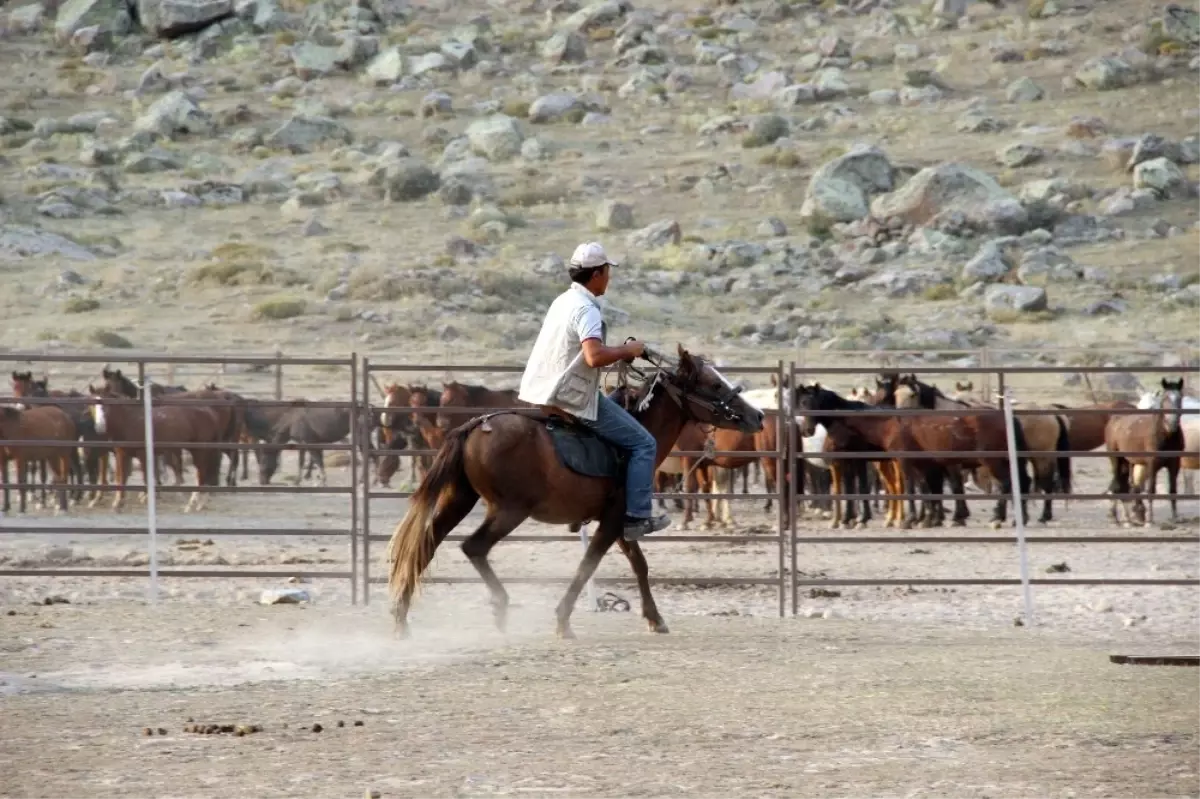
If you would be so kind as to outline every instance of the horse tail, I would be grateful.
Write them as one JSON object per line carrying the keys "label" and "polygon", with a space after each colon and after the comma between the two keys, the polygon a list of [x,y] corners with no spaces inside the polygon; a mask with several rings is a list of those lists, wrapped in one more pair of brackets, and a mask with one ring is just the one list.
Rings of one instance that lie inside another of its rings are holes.
{"label": "horse tail", "polygon": [[[1057,468],[1060,487],[1064,494],[1070,494],[1072,481],[1071,470],[1071,458],[1067,456],[1060,456],[1057,460]],[[1058,435],[1055,449],[1059,452],[1066,452],[1071,450],[1069,428],[1066,420],[1061,416],[1054,416],[1058,426]],[[1064,505],[1068,502],[1064,499]]]}
{"label": "horse tail", "polygon": [[444,442],[428,470],[410,499],[407,513],[395,529],[388,545],[387,556],[390,563],[389,590],[393,603],[408,600],[419,587],[421,576],[439,542],[436,538],[433,523],[433,518],[446,493],[465,480],[465,446],[467,437],[476,425],[468,422],[448,432]]}

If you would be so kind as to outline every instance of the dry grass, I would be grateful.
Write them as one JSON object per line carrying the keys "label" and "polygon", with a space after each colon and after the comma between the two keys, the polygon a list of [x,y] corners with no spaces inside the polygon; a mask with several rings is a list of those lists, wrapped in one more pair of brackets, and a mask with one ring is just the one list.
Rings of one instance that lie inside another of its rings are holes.
{"label": "dry grass", "polygon": [[[63,328],[82,321],[172,349],[196,348],[200,329],[206,350],[274,347],[317,355],[343,351],[352,337],[370,333],[369,349],[403,346],[406,353],[468,360],[495,356],[494,345],[473,334],[447,345],[434,337],[432,318],[453,313],[459,329],[495,331],[509,360],[520,360],[544,299],[563,285],[531,269],[549,251],[565,256],[591,231],[593,209],[603,198],[632,198],[640,225],[675,218],[684,232],[684,246],[638,255],[639,264],[697,275],[664,297],[646,297],[639,284],[615,283],[612,301],[632,314],[626,334],[699,348],[731,360],[767,362],[796,355],[790,344],[716,340],[713,332],[787,314],[774,304],[794,293],[796,303],[842,308],[853,327],[879,311],[861,292],[836,286],[809,297],[785,281],[758,291],[710,295],[708,264],[697,263],[691,243],[756,238],[759,223],[768,216],[783,219],[797,248],[810,236],[831,240],[830,225],[798,217],[809,175],[856,141],[875,143],[897,164],[917,168],[950,158],[981,168],[1012,186],[1054,174],[1100,191],[1129,185],[1130,178],[1098,158],[1061,154],[1073,117],[1100,117],[1107,131],[1080,143],[1099,147],[1106,137],[1135,137],[1149,130],[1175,141],[1194,132],[1195,77],[1184,72],[1115,92],[1065,91],[1061,79],[1089,58],[1129,46],[1121,37],[1150,13],[1144,4],[1114,0],[1081,17],[1066,15],[1029,21],[1026,9],[972,4],[969,27],[857,42],[855,59],[871,68],[846,70],[847,81],[866,90],[901,87],[909,71],[930,70],[952,86],[945,99],[932,105],[878,107],[854,99],[781,111],[764,102],[732,103],[714,68],[688,64],[694,84],[665,98],[616,95],[634,70],[615,65],[613,47],[620,21],[587,32],[589,67],[543,70],[534,85],[524,73],[547,36],[539,16],[495,9],[488,60],[512,59],[512,73],[490,78],[475,70],[430,75],[433,86],[455,96],[455,116],[435,121],[418,117],[421,92],[366,93],[354,74],[339,74],[307,85],[292,97],[257,103],[262,63],[298,38],[291,31],[266,37],[257,60],[216,60],[189,67],[201,80],[234,78],[241,88],[228,92],[218,83],[200,105],[215,114],[245,102],[257,109],[256,127],[270,131],[302,103],[323,102],[354,132],[355,145],[303,155],[231,152],[222,138],[186,137],[171,145],[186,159],[186,174],[205,179],[191,155],[219,157],[230,180],[253,168],[316,172],[335,170],[347,185],[346,196],[316,211],[331,234],[308,238],[269,201],[174,211],[122,202],[123,216],[37,221],[80,242],[115,240],[120,257],[95,265],[106,276],[100,308],[64,316]],[[362,198],[356,180],[379,142],[400,141],[434,164],[442,147],[420,145],[427,127],[436,124],[455,136],[466,130],[475,101],[497,100],[503,111],[524,120],[531,100],[549,91],[599,92],[613,108],[613,123],[605,126],[555,125],[537,129],[553,157],[533,165],[520,158],[490,166],[500,210],[464,218],[433,197],[397,209]],[[1063,318],[1005,322],[1006,344],[1041,349],[1049,341],[1105,346],[1188,339],[1186,309],[1161,310],[1162,292],[1146,289],[1150,277],[1173,270],[1185,283],[1199,274],[1194,233],[1163,240],[1141,236],[1160,217],[1187,230],[1198,216],[1193,202],[1174,201],[1120,220],[1129,238],[1070,250],[1079,264],[1109,270],[1130,305],[1129,313],[1100,320],[1082,317],[1074,289],[1051,287],[1051,302],[1071,310]],[[102,74],[134,86],[144,65],[116,61],[98,71],[62,49],[45,56],[46,42],[15,36],[0,49],[0,74],[21,74],[22,80],[0,82],[0,107],[17,127],[3,140],[12,165],[0,170],[0,193],[16,208],[65,179],[29,176],[24,169],[49,160],[75,167],[80,135],[30,140],[34,120],[108,109],[121,120],[115,135],[125,136],[136,113],[119,91],[80,92]],[[35,295],[32,276],[2,272],[0,292],[28,300],[3,306],[12,319],[10,347],[36,346],[47,319],[65,310],[62,295]],[[788,147],[744,150],[740,133],[717,133],[698,147],[697,127],[723,113],[743,119],[762,112],[783,113],[793,126]],[[946,325],[982,318],[977,301],[958,301],[949,286],[887,305],[889,314],[909,319],[960,310]],[[449,6],[388,29],[386,40],[429,50],[470,12]],[[798,58],[802,12],[781,23],[762,23],[748,42],[787,61]],[[680,9],[649,0],[650,11],[683,11],[686,29],[722,45],[745,35],[722,32],[726,10],[696,7]],[[1002,175],[994,153],[1029,128],[1049,130],[1029,137],[1048,152],[1044,163]],[[235,308],[265,299],[255,287],[305,305],[297,324],[265,326]],[[1003,133],[961,134],[953,125],[974,96],[989,100],[988,112],[1010,124]],[[173,189],[187,176],[118,174],[122,192]],[[1003,89],[1019,76],[1029,76],[1047,91],[1042,103],[1008,104]],[[486,247],[478,262],[455,263],[444,251],[450,235],[465,235]],[[308,306],[341,281],[348,274],[347,308],[309,314]],[[822,30],[861,40],[863,19],[826,14]],[[994,63],[989,48],[1001,38],[1030,58],[1018,63]],[[1149,52],[1171,51],[1174,44],[1149,27],[1133,42]],[[918,42],[926,56],[913,63],[893,63],[896,42]],[[349,317],[369,308],[398,321],[366,328]],[[625,257],[625,234],[604,234],[603,243]],[[48,274],[74,264],[51,256],[37,266]],[[1051,55],[1047,45],[1058,38],[1068,43],[1068,56]],[[731,178],[706,181],[718,167],[729,167]],[[167,56],[182,69],[184,61],[170,44]],[[855,111],[848,118],[830,112],[841,104]],[[131,296],[110,303],[111,290]],[[667,48],[691,52],[692,42]]]}

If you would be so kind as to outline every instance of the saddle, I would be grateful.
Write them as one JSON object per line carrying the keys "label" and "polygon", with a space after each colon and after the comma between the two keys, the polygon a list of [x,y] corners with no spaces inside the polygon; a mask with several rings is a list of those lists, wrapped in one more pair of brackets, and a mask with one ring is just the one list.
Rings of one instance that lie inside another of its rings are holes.
{"label": "saddle", "polygon": [[560,461],[566,468],[583,476],[614,479],[619,482],[623,480],[627,459],[624,452],[600,437],[589,428],[579,422],[554,413],[547,413],[542,420],[551,438]]}

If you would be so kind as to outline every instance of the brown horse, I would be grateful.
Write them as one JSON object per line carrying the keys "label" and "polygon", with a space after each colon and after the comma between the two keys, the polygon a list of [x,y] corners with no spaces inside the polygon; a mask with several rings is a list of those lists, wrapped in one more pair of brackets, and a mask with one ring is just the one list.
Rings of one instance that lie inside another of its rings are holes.
{"label": "brown horse", "polygon": [[[844,399],[832,391],[815,384],[796,388],[796,412],[804,414],[807,433],[819,423],[824,425],[840,451],[903,453],[924,452],[951,452],[952,457],[904,458],[902,464],[905,481],[909,486],[927,485],[931,493],[941,493],[943,478],[949,476],[954,494],[963,494],[961,469],[984,467],[999,484],[1002,494],[996,505],[992,525],[997,528],[1006,520],[1005,505],[1011,484],[1007,459],[981,456],[973,453],[988,451],[1004,452],[1007,447],[1007,432],[1002,414],[996,411],[953,417],[904,417],[888,416],[886,409]],[[1018,470],[1022,493],[1022,518],[1029,481],[1025,457],[1018,457]],[[1028,450],[1021,430],[1018,425],[1014,430],[1018,452]],[[857,411],[862,414],[832,417],[824,411]]]}
{"label": "brown horse", "polygon": [[[960,395],[953,398],[945,397],[935,385],[922,383],[913,374],[900,378],[895,394],[897,408],[948,408],[952,407],[998,409],[998,406],[977,399],[961,396],[964,389],[970,391],[972,384],[955,383]],[[1071,451],[1066,419],[1059,415],[1016,415],[1013,420],[1021,429],[1030,451],[1062,452]],[[1046,495],[1055,494],[1060,488],[1063,493],[1071,492],[1071,462],[1069,456],[1043,456],[1030,458],[1033,475],[1033,486]],[[975,483],[983,491],[993,493],[994,484],[985,472],[974,470],[973,477]],[[1043,509],[1039,521],[1044,524],[1052,520],[1052,499],[1043,499]],[[1040,409],[1037,405],[1022,406],[1031,409]]]}
{"label": "brown horse", "polygon": [[[191,443],[221,443],[225,429],[213,408],[196,406],[162,406],[151,409],[155,451],[164,451],[164,458],[173,453],[181,462],[181,452],[186,449],[191,455],[196,474],[197,486],[219,485],[221,452],[217,449],[187,447]],[[94,401],[90,409],[97,433],[118,444],[114,446],[117,488],[112,510],[119,512],[124,504],[124,489],[133,459],[137,458],[141,463],[144,476],[146,472],[145,427],[144,410],[140,404],[128,404],[128,398],[119,396],[107,389],[96,389],[89,385],[89,393]],[[192,493],[184,509],[185,513],[203,506],[203,495],[197,491]]]}
{"label": "brown horse", "polygon": [[[11,457],[15,462],[18,479],[21,484],[19,490],[19,513],[26,513],[26,475],[31,472],[25,468],[28,463],[45,461],[50,463],[55,485],[58,486],[58,506],[55,513],[68,510],[67,486],[70,473],[70,453],[73,449],[68,446],[53,446],[50,442],[70,443],[76,440],[77,434],[75,426],[69,415],[53,404],[27,409],[0,405],[0,465],[7,487],[8,461]],[[44,441],[46,445],[29,444],[4,446],[3,441]]]}
{"label": "brown horse", "polygon": [[[461,547],[488,587],[498,628],[505,629],[508,595],[486,559],[491,548],[529,517],[550,524],[577,525],[598,519],[599,524],[574,577],[556,610],[558,635],[573,638],[569,620],[577,598],[607,550],[616,541],[630,561],[641,593],[642,614],[654,632],[668,632],[650,593],[647,563],[638,543],[623,540],[624,489],[612,478],[586,477],[564,466],[545,424],[548,419],[509,411],[476,418],[452,430],[413,497],[389,544],[389,587],[398,634],[407,635],[407,617],[412,595],[440,543],[463,520],[482,496],[488,507],[484,521]],[[737,389],[709,364],[679,348],[677,365],[647,349],[645,357],[658,367],[645,381],[631,411],[657,441],[656,465],[663,462],[687,420],[753,433],[763,427],[763,414],[740,397]]]}
{"label": "brown horse", "polygon": [[[1143,466],[1147,506],[1144,524],[1152,524],[1154,520],[1153,505],[1158,469],[1167,468],[1172,521],[1177,519],[1176,498],[1180,457],[1183,450],[1183,434],[1180,421],[1183,404],[1183,379],[1172,381],[1164,378],[1161,383],[1163,389],[1154,407],[1168,412],[1160,415],[1123,415],[1110,417],[1106,428],[1105,439],[1113,475],[1109,490],[1115,493],[1142,493],[1142,486],[1130,480],[1131,466]],[[1132,525],[1129,499],[1119,502],[1124,511],[1126,526]],[[1150,456],[1121,456],[1122,452],[1154,452],[1162,454]],[[1114,499],[1110,508],[1110,517],[1116,522],[1118,501]]]}
{"label": "brown horse", "polygon": [[[204,389],[192,391],[170,392],[164,395],[164,405],[169,407],[173,403],[179,403],[174,407],[203,407],[213,412],[217,419],[219,429],[217,441],[238,444],[246,437],[246,398],[210,383]],[[223,452],[229,461],[225,482],[227,486],[236,486],[239,451],[236,447]],[[214,401],[212,405],[200,405],[191,403],[205,400]]]}
{"label": "brown horse", "polygon": [[[112,370],[106,365],[102,370],[103,383],[100,390],[113,398],[122,397],[134,399],[141,398],[142,393],[138,386],[119,369]],[[182,485],[184,468],[181,452],[169,451],[160,454],[156,453],[156,483],[161,483],[164,462],[175,473],[175,485]],[[167,387],[150,383],[151,397],[160,396],[169,393],[179,393],[187,390],[183,386]],[[95,394],[89,384],[89,394]],[[146,495],[142,494],[142,501],[146,501]]]}
{"label": "brown horse", "polygon": [[[444,384],[438,405],[444,408],[527,408],[531,406],[517,398],[518,391],[513,389],[501,390],[490,389],[481,385],[468,385],[454,381]],[[436,417],[436,426],[447,431],[470,419],[472,415],[469,410],[465,412],[439,412]]]}

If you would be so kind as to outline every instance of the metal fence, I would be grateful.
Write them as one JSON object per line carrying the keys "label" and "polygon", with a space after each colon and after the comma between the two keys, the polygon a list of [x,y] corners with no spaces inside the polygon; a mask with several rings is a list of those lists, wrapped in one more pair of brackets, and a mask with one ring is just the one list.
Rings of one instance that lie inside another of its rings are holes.
{"label": "metal fence", "polygon": [[[96,373],[100,364],[133,363],[138,385],[172,383],[184,369],[197,367],[216,378],[238,374],[227,368],[250,369],[268,380],[267,398],[248,397],[260,407],[334,408],[349,414],[349,444],[286,444],[286,449],[348,452],[349,483],[344,486],[213,485],[197,486],[128,486],[129,492],[274,493],[328,494],[347,498],[347,526],[232,529],[202,528],[205,535],[323,536],[344,539],[351,567],[342,570],[156,569],[153,559],[148,569],[0,568],[0,577],[34,576],[195,577],[294,577],[349,580],[352,602],[371,600],[371,586],[385,581],[371,575],[372,544],[388,541],[390,531],[375,531],[372,502],[410,497],[411,492],[377,490],[372,484],[372,461],[379,457],[433,455],[431,449],[376,449],[368,436],[384,407],[371,397],[396,376],[416,373],[517,374],[521,368],[512,366],[379,362],[353,354],[344,358],[297,358],[285,356],[172,356],[156,354],[71,355],[36,353],[7,353],[7,361],[83,365]],[[777,588],[780,615],[798,612],[800,589],[819,586],[962,585],[1015,585],[1023,581],[1015,577],[965,578],[824,579],[801,577],[797,567],[800,546],[919,543],[979,544],[1017,543],[1020,535],[801,535],[795,465],[799,457],[812,457],[800,450],[795,428],[778,413],[770,413],[777,445],[774,450],[672,453],[676,455],[773,460],[781,477],[772,493],[655,493],[658,498],[777,502],[777,527],[774,535],[656,535],[646,542],[706,543],[776,543],[777,561],[773,578],[726,575],[650,579],[657,584],[769,585]],[[1100,374],[1118,372],[1195,375],[1194,366],[983,367],[979,366],[897,366],[888,367],[920,376],[986,374],[1002,394],[1008,389],[1017,415],[1095,413],[1077,409],[1021,409],[1021,395],[1012,395],[1008,386],[1014,376],[1040,374]],[[161,528],[151,503],[144,526],[29,525],[10,518],[0,521],[0,533],[75,535],[148,534],[151,548],[158,534],[189,535],[200,531],[199,527]],[[777,385],[796,385],[815,377],[861,375],[879,372],[879,366],[819,366],[777,363],[773,366],[722,366],[722,371],[734,375],[775,376]],[[1194,544],[1200,541],[1196,534],[1022,536],[1030,544],[1060,543],[1115,544],[1167,543]],[[283,400],[284,369],[320,370],[322,390],[337,400]],[[1037,578],[1026,581],[1033,585],[1200,585],[1196,579],[1074,578]],[[1000,494],[891,494],[888,499],[997,501]],[[573,542],[581,540],[573,535],[509,535],[506,541]],[[1026,457],[1108,457],[1104,450],[1083,452],[1022,452]],[[198,444],[197,449],[235,450],[246,458],[262,444]],[[87,398],[21,399],[26,405],[53,404],[68,407],[93,402]],[[1112,500],[1131,496],[1107,494],[1048,494],[1050,499]],[[962,415],[964,411],[888,410],[893,416]],[[516,577],[505,579],[514,583],[566,583],[570,578]],[[828,453],[819,456],[828,461],[872,457],[867,453]],[[71,442],[62,446],[117,448],[122,442]],[[182,403],[168,394],[152,397],[153,409]],[[931,458],[931,453],[889,453],[888,459]],[[1153,410],[1105,410],[1109,414],[1162,414]],[[433,582],[477,582],[477,578],[432,577]],[[412,414],[436,414],[440,408],[406,408]],[[599,583],[630,583],[630,578],[596,578]],[[1008,450],[974,454],[1007,459]],[[16,449],[33,442],[9,439],[6,446]],[[854,494],[840,499],[879,499],[877,495]],[[1187,490],[1176,499],[1195,501],[1199,496]],[[470,415],[501,409],[469,408]],[[446,540],[461,541],[467,537],[459,533]],[[331,371],[345,371],[345,377],[333,377]],[[12,397],[0,397],[0,404],[14,401]],[[206,398],[208,407],[222,404]],[[100,486],[74,486],[87,491]]]}

